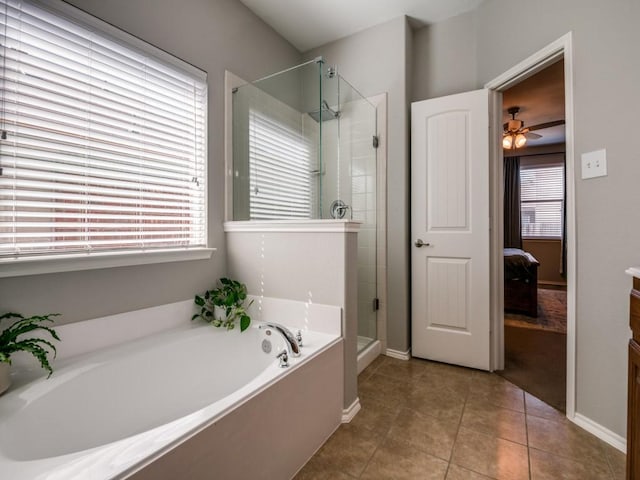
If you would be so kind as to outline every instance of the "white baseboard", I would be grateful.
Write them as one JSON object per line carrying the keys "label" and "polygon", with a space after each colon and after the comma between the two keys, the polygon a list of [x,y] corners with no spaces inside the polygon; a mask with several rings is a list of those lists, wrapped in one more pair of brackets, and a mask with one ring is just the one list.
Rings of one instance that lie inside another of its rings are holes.
{"label": "white baseboard", "polygon": [[352,404],[346,409],[343,409],[341,423],[350,423],[351,421],[361,409],[361,405],[359,399],[360,398],[356,398]]}
{"label": "white baseboard", "polygon": [[405,352],[400,351],[387,348],[384,355],[394,358],[402,360],[409,360],[411,357],[411,349],[410,349]]}
{"label": "white baseboard", "polygon": [[626,454],[626,439],[621,436],[579,413],[576,413],[573,418],[569,418],[574,423],[620,451]]}

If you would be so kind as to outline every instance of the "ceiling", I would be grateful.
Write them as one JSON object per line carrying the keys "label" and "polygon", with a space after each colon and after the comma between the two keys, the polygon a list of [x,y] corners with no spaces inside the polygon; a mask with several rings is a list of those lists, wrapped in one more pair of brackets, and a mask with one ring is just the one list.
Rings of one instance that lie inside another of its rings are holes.
{"label": "ceiling", "polygon": [[[525,128],[548,122],[565,119],[564,84],[564,61],[559,61],[503,92],[503,124],[511,118],[507,111],[508,107],[517,106],[521,108],[515,119],[523,120]],[[563,125],[544,129],[536,130],[532,132],[543,136],[539,140],[527,140],[527,147],[561,143],[565,143],[565,127]]]}
{"label": "ceiling", "polygon": [[312,0],[239,0],[298,49],[303,52],[350,35],[365,29],[404,15],[410,17],[414,23],[425,25],[438,22],[477,8],[484,0]]}

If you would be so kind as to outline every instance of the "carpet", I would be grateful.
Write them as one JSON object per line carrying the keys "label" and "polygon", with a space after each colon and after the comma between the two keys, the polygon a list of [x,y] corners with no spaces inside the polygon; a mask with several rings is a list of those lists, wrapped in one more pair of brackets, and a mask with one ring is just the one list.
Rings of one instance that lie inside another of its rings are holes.
{"label": "carpet", "polygon": [[566,334],[539,328],[522,328],[505,325],[505,369],[497,373],[521,388],[562,412],[566,410]]}
{"label": "carpet", "polygon": [[526,315],[505,312],[505,326],[544,330],[566,334],[566,298],[567,294],[565,289],[538,288],[538,317],[534,318]]}

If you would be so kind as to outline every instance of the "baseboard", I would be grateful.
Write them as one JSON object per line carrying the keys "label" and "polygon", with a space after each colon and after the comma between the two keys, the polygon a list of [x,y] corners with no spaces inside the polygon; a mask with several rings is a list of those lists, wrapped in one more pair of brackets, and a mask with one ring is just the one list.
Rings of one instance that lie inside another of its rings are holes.
{"label": "baseboard", "polygon": [[402,360],[409,360],[411,357],[411,349],[410,349],[405,352],[400,351],[387,348],[384,355],[394,358]]}
{"label": "baseboard", "polygon": [[570,418],[575,424],[617,449],[623,453],[626,453],[626,439],[621,436],[579,413],[576,413],[573,418]]}
{"label": "baseboard", "polygon": [[361,409],[361,405],[359,399],[360,398],[356,398],[352,404],[346,409],[343,409],[341,423],[350,423],[351,421]]}

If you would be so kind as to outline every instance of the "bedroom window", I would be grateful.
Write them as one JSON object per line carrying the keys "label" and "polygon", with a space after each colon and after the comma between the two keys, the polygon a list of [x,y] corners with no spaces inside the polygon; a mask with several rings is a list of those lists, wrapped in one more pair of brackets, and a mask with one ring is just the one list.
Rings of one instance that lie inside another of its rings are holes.
{"label": "bedroom window", "polygon": [[526,238],[561,238],[563,230],[564,190],[564,166],[560,165],[526,167],[520,168],[522,236]]}
{"label": "bedroom window", "polygon": [[255,220],[292,218],[311,219],[312,185],[310,172],[311,156],[311,147],[309,142],[299,130],[252,108],[249,113],[249,129],[250,203],[250,219]]}
{"label": "bedroom window", "polygon": [[206,73],[150,45],[64,3],[49,1],[33,3],[22,0],[0,0],[1,81],[0,200],[0,263],[49,258],[98,256],[200,249],[206,247],[206,132],[207,94]]}

